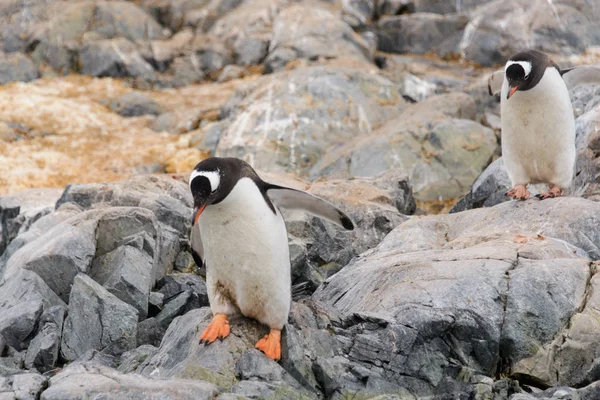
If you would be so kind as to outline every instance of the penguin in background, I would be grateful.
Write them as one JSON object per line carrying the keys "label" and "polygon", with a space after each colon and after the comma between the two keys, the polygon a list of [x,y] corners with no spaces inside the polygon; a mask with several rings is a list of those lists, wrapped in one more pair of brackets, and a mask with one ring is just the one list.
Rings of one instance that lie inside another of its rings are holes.
{"label": "penguin in background", "polygon": [[501,133],[502,155],[513,188],[505,194],[517,200],[526,200],[531,195],[527,188],[528,184],[546,183],[549,187],[549,191],[538,196],[543,199],[561,196],[564,190],[569,188],[572,182],[576,156],[575,133],[575,123],[569,90],[584,84],[600,84],[600,66],[582,66],[561,70],[551,58],[539,51],[527,50],[511,56],[503,69],[492,74],[488,81],[488,89],[491,96],[501,92]]}
{"label": "penguin in background", "polygon": [[245,316],[256,319],[270,328],[270,333],[257,342],[256,347],[272,359],[279,360],[281,356],[281,330],[287,322],[291,304],[291,269],[286,225],[278,208],[300,209],[328,220],[348,230],[354,229],[353,223],[344,213],[328,202],[305,192],[268,183],[262,180],[249,164],[239,159],[212,157],[201,161],[190,174],[189,185],[194,201],[194,213],[192,231],[190,240],[195,259],[200,267],[203,262],[206,267],[206,284],[213,319],[201,335],[200,342],[208,344],[228,336],[230,332],[228,316],[240,313]]}

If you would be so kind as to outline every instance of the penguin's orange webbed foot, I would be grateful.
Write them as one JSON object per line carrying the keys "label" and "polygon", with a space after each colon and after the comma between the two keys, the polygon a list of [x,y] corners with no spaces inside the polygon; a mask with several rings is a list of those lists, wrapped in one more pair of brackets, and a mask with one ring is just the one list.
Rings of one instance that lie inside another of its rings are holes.
{"label": "penguin's orange webbed foot", "polygon": [[230,333],[230,328],[229,323],[227,319],[227,315],[223,314],[215,314],[212,320],[208,326],[204,331],[201,336],[200,343],[210,344],[219,338],[223,339],[227,337]]}
{"label": "penguin's orange webbed foot", "polygon": [[506,191],[506,196],[508,196],[518,200],[525,200],[529,198],[530,194],[530,193],[527,189],[526,185],[519,184],[521,185],[517,185],[512,189],[507,192]]}
{"label": "penguin's orange webbed foot", "polygon": [[255,346],[255,348],[261,351],[268,357],[276,361],[281,358],[281,330],[271,329],[269,333],[259,340]]}
{"label": "penguin's orange webbed foot", "polygon": [[563,194],[563,191],[560,187],[556,186],[552,186],[548,192],[541,194],[536,197],[538,197],[542,200],[550,198],[559,197]]}

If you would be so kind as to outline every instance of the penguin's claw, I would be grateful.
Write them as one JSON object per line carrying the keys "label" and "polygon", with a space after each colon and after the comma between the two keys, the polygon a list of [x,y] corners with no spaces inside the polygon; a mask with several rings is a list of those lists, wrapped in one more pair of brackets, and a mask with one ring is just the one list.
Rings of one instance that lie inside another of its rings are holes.
{"label": "penguin's claw", "polygon": [[548,192],[541,194],[537,194],[539,195],[535,196],[542,200],[550,198],[560,197],[563,193],[563,191],[560,187],[556,186],[552,186]]}
{"label": "penguin's claw", "polygon": [[509,190],[505,195],[513,198],[517,200],[525,200],[529,198],[530,194],[530,193],[527,189],[526,185],[516,185],[513,189]]}
{"label": "penguin's claw", "polygon": [[276,361],[281,358],[281,331],[276,329],[271,329],[269,334],[265,335],[261,340],[259,340],[255,346],[255,348],[261,351],[268,357]]}
{"label": "penguin's claw", "polygon": [[201,335],[200,342],[201,343],[209,344],[213,342],[218,338],[223,339],[227,337],[230,333],[230,328],[228,320],[226,314],[215,314],[211,322]]}

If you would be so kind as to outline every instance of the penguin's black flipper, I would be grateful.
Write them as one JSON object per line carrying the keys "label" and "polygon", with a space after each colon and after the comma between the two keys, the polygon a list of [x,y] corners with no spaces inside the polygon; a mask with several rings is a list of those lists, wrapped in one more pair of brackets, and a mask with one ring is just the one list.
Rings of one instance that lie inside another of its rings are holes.
{"label": "penguin's black flipper", "polygon": [[199,225],[195,224],[191,229],[190,238],[190,244],[192,251],[192,255],[194,260],[199,268],[203,268],[204,264],[203,257],[203,247],[200,235]]}
{"label": "penguin's black flipper", "polygon": [[488,91],[491,96],[498,94],[501,90],[504,79],[504,73],[505,75],[504,69],[502,69],[495,72],[489,77],[488,82]]}
{"label": "penguin's black flipper", "polygon": [[354,225],[348,216],[332,204],[325,200],[306,192],[271,184],[267,184],[266,190],[266,194],[276,206],[286,209],[293,209],[302,210],[317,216],[328,220],[348,230],[354,230]]}
{"label": "penguin's black flipper", "polygon": [[560,72],[567,87],[570,90],[582,85],[600,85],[600,66],[588,65],[560,70]]}

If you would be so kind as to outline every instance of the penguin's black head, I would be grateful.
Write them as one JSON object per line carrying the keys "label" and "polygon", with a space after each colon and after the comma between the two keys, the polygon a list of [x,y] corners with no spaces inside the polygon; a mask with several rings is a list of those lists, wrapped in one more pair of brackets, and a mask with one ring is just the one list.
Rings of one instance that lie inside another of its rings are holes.
{"label": "penguin's black head", "polygon": [[542,53],[534,50],[523,51],[510,57],[505,67],[505,74],[509,87],[507,95],[507,100],[517,91],[526,91],[535,87],[542,78],[545,72],[547,67],[555,67],[558,71],[558,67],[549,57]]}
{"label": "penguin's black head", "polygon": [[241,160],[234,158],[228,158],[210,157],[198,163],[190,175],[189,186],[193,196],[194,202],[194,211],[193,224],[195,224],[206,206],[219,203],[229,194],[239,179],[248,174],[247,169],[254,172],[249,165]]}

